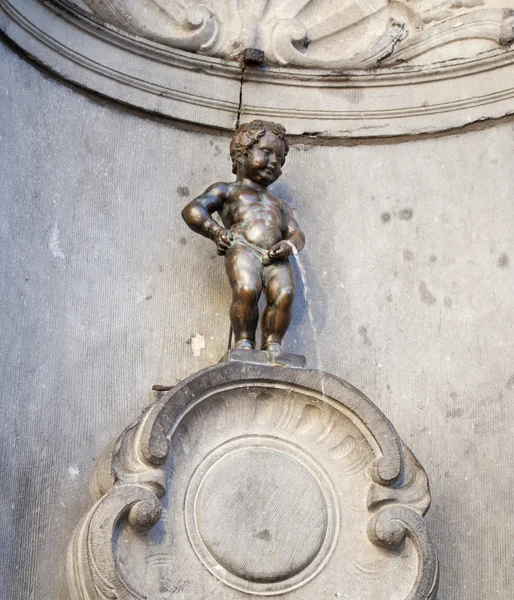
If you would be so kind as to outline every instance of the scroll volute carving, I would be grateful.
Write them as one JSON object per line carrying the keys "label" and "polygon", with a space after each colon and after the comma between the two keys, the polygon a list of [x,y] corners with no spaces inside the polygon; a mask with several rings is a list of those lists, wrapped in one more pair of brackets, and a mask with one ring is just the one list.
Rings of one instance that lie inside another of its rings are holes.
{"label": "scroll volute carving", "polygon": [[202,3],[192,1],[186,2],[155,0],[84,0],[96,15],[131,34],[147,38],[173,47],[192,52],[203,51],[207,53],[212,49],[219,32],[219,25],[218,16],[210,9]]}
{"label": "scroll volute carving", "polygon": [[510,0],[392,0],[372,0],[368,2],[295,0],[288,2],[277,0],[258,0],[236,3],[236,9],[230,1],[194,0],[84,0],[95,14],[127,32],[184,50],[229,59],[238,59],[246,47],[263,50],[268,64],[334,70],[367,69],[404,63],[428,64],[448,59],[473,57],[484,51],[507,45],[514,40],[514,2]]}

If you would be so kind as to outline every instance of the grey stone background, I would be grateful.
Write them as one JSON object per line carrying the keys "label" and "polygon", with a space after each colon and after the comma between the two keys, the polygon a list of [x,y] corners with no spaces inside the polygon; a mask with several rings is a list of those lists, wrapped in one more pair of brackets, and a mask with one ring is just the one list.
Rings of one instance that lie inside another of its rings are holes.
{"label": "grey stone background", "polygon": [[[152,384],[171,384],[218,360],[225,351],[228,334],[228,286],[213,244],[189,231],[178,216],[183,204],[215,180],[231,179],[227,136],[181,130],[91,99],[46,76],[0,44],[0,154],[2,158],[0,230],[0,347],[1,357],[0,452],[2,472],[0,503],[0,588],[5,599],[64,600],[66,548],[74,527],[90,505],[87,480],[99,452],[152,401]],[[307,235],[307,246],[301,257],[308,289],[299,280],[293,324],[285,342],[289,351],[306,354],[309,365],[335,373],[363,390],[386,414],[425,467],[432,482],[433,505],[427,520],[442,561],[440,600],[510,599],[513,595],[513,493],[514,303],[513,299],[514,213],[513,124],[504,120],[480,131],[387,144],[329,147],[294,144],[275,192],[289,199]],[[193,336],[203,336],[206,347],[194,356]]]}

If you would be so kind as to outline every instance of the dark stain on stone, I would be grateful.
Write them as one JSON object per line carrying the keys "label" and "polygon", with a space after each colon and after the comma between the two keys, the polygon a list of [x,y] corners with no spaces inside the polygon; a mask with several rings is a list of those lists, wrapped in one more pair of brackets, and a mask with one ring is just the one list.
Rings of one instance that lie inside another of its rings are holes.
{"label": "dark stain on stone", "polygon": [[414,260],[414,253],[411,251],[407,249],[404,249],[403,252],[403,257],[404,261],[410,262]]}
{"label": "dark stain on stone", "polygon": [[358,330],[359,335],[363,338],[364,343],[369,346],[371,345],[371,340],[370,340],[368,335],[367,328],[364,326],[360,326]]}
{"label": "dark stain on stone", "polygon": [[401,220],[409,220],[412,218],[413,214],[413,210],[410,208],[404,208],[399,211],[398,215]]}
{"label": "dark stain on stone", "polygon": [[506,388],[510,390],[514,390],[514,375],[513,373],[506,383]]}
{"label": "dark stain on stone", "polygon": [[180,244],[185,245],[187,244],[187,239],[185,237],[181,237],[183,238],[180,238]]}
{"label": "dark stain on stone", "polygon": [[162,272],[164,271],[164,267],[161,265],[159,265],[159,271]]}
{"label": "dark stain on stone", "polygon": [[506,252],[502,253],[501,253],[497,260],[497,266],[500,268],[505,268],[509,266],[509,257]]}
{"label": "dark stain on stone", "polygon": [[422,280],[419,284],[419,291],[420,297],[423,302],[428,305],[434,305],[436,301],[436,297],[432,294],[428,288],[427,284]]}
{"label": "dark stain on stone", "polygon": [[447,296],[445,296],[443,301],[445,306],[448,308],[451,308],[453,304],[451,297]]}
{"label": "dark stain on stone", "polygon": [[256,535],[257,538],[265,541],[269,541],[271,539],[271,535],[269,530],[268,529],[264,529]]}
{"label": "dark stain on stone", "polygon": [[432,263],[437,261],[437,256],[433,255],[432,255],[429,257],[429,261]]}
{"label": "dark stain on stone", "polygon": [[386,388],[388,391],[391,391],[391,386],[392,385],[388,384],[387,383]]}
{"label": "dark stain on stone", "polygon": [[219,156],[223,152],[218,145],[216,145],[214,146],[215,152],[215,157]]}
{"label": "dark stain on stone", "polygon": [[388,223],[391,219],[391,215],[389,212],[385,212],[381,214],[381,221],[384,223]]}
{"label": "dark stain on stone", "polygon": [[390,293],[386,298],[386,299],[388,302],[392,302],[393,300],[392,296]]}
{"label": "dark stain on stone", "polygon": [[457,418],[461,416],[463,412],[461,408],[456,407],[451,409],[447,410],[446,415],[447,418]]}
{"label": "dark stain on stone", "polygon": [[188,187],[186,186],[178,186],[177,189],[177,193],[178,193],[180,197],[187,197],[190,195],[190,191]]}

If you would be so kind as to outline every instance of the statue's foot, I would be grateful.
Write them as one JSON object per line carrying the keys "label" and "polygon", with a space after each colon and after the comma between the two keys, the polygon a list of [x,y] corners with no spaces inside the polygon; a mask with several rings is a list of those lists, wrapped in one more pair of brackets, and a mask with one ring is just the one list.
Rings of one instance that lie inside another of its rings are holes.
{"label": "statue's foot", "polygon": [[253,350],[254,348],[254,341],[249,339],[242,339],[235,342],[234,347],[235,350]]}
{"label": "statue's foot", "polygon": [[267,352],[271,352],[276,354],[281,353],[281,345],[278,343],[274,342],[270,342],[263,345],[262,350]]}

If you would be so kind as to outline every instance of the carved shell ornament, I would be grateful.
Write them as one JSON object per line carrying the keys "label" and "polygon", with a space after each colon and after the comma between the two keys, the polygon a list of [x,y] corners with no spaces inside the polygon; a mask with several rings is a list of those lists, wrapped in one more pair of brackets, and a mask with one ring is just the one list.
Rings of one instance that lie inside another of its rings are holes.
{"label": "carved shell ornament", "polygon": [[266,63],[272,65],[330,69],[368,69],[402,63],[429,64],[456,58],[469,58],[510,43],[514,40],[514,0],[502,0],[210,0],[83,0],[96,15],[122,30],[175,48],[226,59],[237,59],[245,47],[264,50]]}

